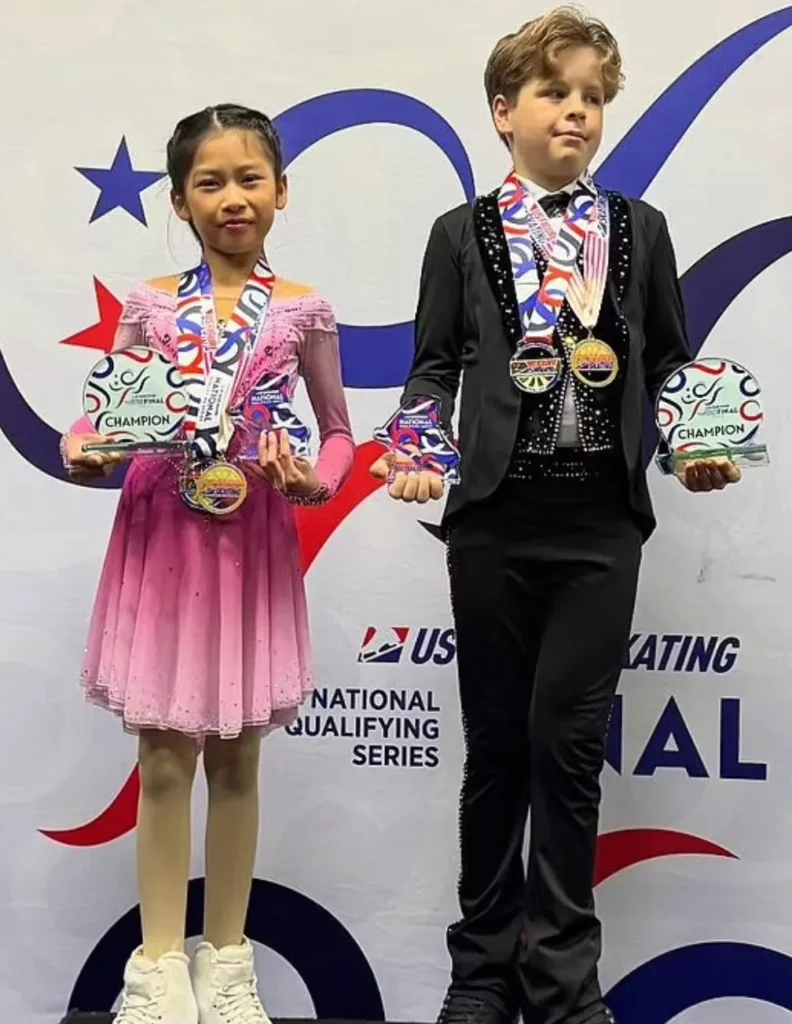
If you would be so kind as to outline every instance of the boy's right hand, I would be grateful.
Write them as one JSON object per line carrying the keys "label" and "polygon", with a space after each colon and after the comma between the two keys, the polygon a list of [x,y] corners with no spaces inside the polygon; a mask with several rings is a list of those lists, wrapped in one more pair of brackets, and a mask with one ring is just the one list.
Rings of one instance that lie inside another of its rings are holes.
{"label": "boy's right hand", "polygon": [[402,455],[392,451],[387,451],[371,465],[370,472],[374,478],[386,481],[391,480],[388,492],[393,499],[409,502],[425,503],[431,499],[435,500],[441,498],[444,492],[444,482],[441,476],[434,472],[425,470],[416,473],[412,460],[406,455]]}
{"label": "boy's right hand", "polygon": [[94,451],[86,452],[83,447],[87,444],[111,444],[112,440],[102,435],[91,433],[76,433],[66,436],[64,448],[64,457],[70,472],[76,475],[91,476],[106,475],[125,459],[121,453],[117,453]]}

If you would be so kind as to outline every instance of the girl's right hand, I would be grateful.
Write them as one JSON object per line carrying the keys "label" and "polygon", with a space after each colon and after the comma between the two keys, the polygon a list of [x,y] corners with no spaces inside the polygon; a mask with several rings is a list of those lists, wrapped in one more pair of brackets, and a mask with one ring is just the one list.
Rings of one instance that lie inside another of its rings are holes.
{"label": "girl's right hand", "polygon": [[416,473],[412,460],[408,457],[388,451],[375,461],[369,472],[375,478],[391,482],[387,492],[394,499],[409,502],[416,501],[421,504],[441,498],[444,492],[444,481],[437,473],[425,470]]}
{"label": "girl's right hand", "polygon": [[76,475],[106,475],[123,461],[123,454],[117,453],[94,451],[86,452],[83,447],[87,444],[107,444],[112,443],[110,439],[102,435],[91,433],[73,433],[66,437],[63,449],[64,459],[70,472]]}

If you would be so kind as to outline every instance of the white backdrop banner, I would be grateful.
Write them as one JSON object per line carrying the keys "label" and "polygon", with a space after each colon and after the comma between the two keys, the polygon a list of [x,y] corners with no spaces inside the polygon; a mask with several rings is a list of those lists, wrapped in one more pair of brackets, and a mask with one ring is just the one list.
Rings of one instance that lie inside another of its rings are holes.
{"label": "white backdrop banner", "polygon": [[[433,1019],[448,977],[443,929],[456,914],[457,800],[462,751],[455,683],[455,652],[442,545],[424,526],[438,521],[441,509],[399,507],[367,479],[371,431],[392,409],[411,357],[411,328],[421,256],[431,222],[440,212],[502,181],[506,155],[490,124],[482,87],[483,66],[496,39],[544,9],[514,0],[403,0],[398,4],[296,0],[290,5],[139,0],[28,0],[3,21],[0,45],[3,114],[0,382],[0,459],[4,482],[0,539],[0,674],[5,708],[0,724],[0,1019],[18,1024],[53,1024],[71,1005],[110,1010],[137,926],[134,857],[136,796],[135,743],[111,716],[83,705],[78,679],[85,632],[118,490],[78,488],[62,478],[57,435],[77,417],[83,376],[110,341],[125,293],[138,281],[195,264],[191,236],[169,211],[163,147],[177,119],[208,104],[233,100],[276,116],[289,160],[291,196],[268,251],[279,274],[313,284],[333,302],[340,320],[344,378],[360,457],[345,492],[325,510],[302,511],[300,525],[320,686],[296,726],[267,740],[262,766],[262,826],[250,926],[271,1014],[407,1020]],[[610,110],[598,178],[665,210],[676,242],[694,350],[745,362],[764,386],[771,465],[721,496],[695,496],[649,470],[660,526],[647,548],[637,613],[609,738],[596,894],[606,933],[602,980],[622,1024],[777,1024],[792,1020],[792,841],[788,607],[792,601],[790,344],[789,81],[792,11],[762,0],[669,0],[657,5],[601,0],[596,9],[621,39],[629,86]],[[199,931],[204,793],[197,787],[189,930]]]}

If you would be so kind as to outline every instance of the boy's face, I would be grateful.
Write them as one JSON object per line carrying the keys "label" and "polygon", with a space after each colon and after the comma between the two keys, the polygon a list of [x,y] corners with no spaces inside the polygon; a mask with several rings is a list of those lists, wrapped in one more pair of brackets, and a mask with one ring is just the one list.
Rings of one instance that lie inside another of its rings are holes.
{"label": "boy's face", "polygon": [[561,51],[557,56],[557,74],[550,80],[532,78],[524,84],[514,105],[510,106],[503,97],[497,97],[493,104],[493,116],[497,128],[509,143],[517,172],[547,188],[560,188],[577,178],[589,165],[600,145],[603,126],[604,90],[598,53],[590,47],[577,47]]}

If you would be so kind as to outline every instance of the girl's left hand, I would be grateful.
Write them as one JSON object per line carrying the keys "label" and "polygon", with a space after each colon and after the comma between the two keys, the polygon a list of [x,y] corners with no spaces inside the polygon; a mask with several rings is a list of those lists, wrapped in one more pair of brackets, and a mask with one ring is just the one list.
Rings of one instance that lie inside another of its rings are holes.
{"label": "girl's left hand", "polygon": [[699,492],[708,492],[714,490],[723,490],[728,484],[740,482],[741,478],[741,472],[730,459],[709,459],[707,460],[698,460],[682,463],[676,470],[676,477],[688,491]]}
{"label": "girl's left hand", "polygon": [[288,432],[283,430],[278,433],[271,431],[262,433],[259,439],[259,465],[265,478],[278,492],[305,495],[311,494],[321,487],[321,482],[311,464],[305,459],[292,457]]}

